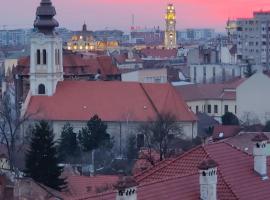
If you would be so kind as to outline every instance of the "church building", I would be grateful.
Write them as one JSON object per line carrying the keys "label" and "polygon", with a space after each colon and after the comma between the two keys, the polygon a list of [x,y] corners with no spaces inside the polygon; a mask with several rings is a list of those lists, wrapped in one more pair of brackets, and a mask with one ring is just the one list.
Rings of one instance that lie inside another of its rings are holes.
{"label": "church building", "polygon": [[22,115],[31,115],[31,121],[47,120],[51,122],[54,133],[59,137],[62,127],[68,122],[73,126],[75,131],[77,131],[84,127],[89,119],[96,114],[108,124],[108,133],[114,137],[116,150],[121,154],[129,136],[138,134],[138,128],[141,124],[156,119],[161,113],[169,113],[175,116],[177,121],[182,128],[184,136],[188,138],[195,138],[197,135],[197,119],[193,112],[190,110],[182,98],[175,90],[171,84],[144,84],[136,82],[104,81],[70,80],[64,80],[62,44],[62,39],[54,32],[59,23],[53,18],[56,14],[55,9],[52,5],[51,0],[41,0],[41,3],[36,12],[37,16],[34,25],[37,31],[34,35],[31,40],[30,89],[22,107]]}

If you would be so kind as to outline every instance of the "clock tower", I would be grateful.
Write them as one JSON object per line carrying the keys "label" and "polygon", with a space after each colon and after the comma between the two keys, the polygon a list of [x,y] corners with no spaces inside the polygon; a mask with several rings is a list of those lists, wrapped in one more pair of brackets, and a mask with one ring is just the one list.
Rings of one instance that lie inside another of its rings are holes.
{"label": "clock tower", "polygon": [[165,18],[166,22],[165,39],[164,44],[166,49],[172,49],[177,47],[176,36],[176,15],[175,6],[174,8],[173,4],[168,4],[166,11],[166,15]]}

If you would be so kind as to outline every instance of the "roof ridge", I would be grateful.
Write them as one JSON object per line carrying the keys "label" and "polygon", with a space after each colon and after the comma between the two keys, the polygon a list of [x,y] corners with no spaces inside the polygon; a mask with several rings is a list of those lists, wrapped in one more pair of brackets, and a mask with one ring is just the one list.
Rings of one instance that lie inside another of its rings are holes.
{"label": "roof ridge", "polygon": [[223,175],[221,170],[218,170],[218,175],[219,173],[221,177],[219,178],[223,178],[222,179],[231,192],[231,194],[233,194],[235,198],[239,199],[235,192],[233,190],[231,186],[229,185],[231,184],[228,184]]}
{"label": "roof ridge", "polygon": [[[238,199],[239,199],[233,191],[229,184],[227,182],[222,174],[222,170],[221,172],[219,165],[217,168],[218,168],[218,173],[220,173],[221,177],[224,181],[224,182],[228,187],[231,191],[234,196]],[[211,156],[207,151],[203,145],[203,149],[205,152],[209,157],[209,158],[214,160]],[[223,143],[227,144],[223,141],[222,142],[212,143],[209,145],[213,145]],[[218,163],[216,160],[214,161]]]}
{"label": "roof ridge", "polygon": [[149,94],[147,92],[143,85],[143,83],[139,83],[139,85],[142,89],[147,98],[155,111],[157,115],[161,115],[160,114],[157,108]]}
{"label": "roof ridge", "polygon": [[[201,145],[198,146],[193,148],[185,152],[174,159],[168,162],[168,163],[161,167],[155,170],[154,170],[150,173],[145,176],[142,176],[144,177],[138,179],[137,181],[139,182],[153,174],[158,171],[166,167],[172,163],[180,159],[181,159],[188,154],[189,154],[194,151],[200,149],[198,148],[203,148],[203,146]],[[149,169],[146,171],[140,173],[133,177],[135,177],[135,178],[145,173],[146,173],[152,169],[156,167],[155,165],[154,167]],[[166,162],[166,158],[165,160],[161,161],[162,162]]]}
{"label": "roof ridge", "polygon": [[222,141],[222,142],[235,150],[240,151],[240,152],[249,156],[253,156],[253,155],[248,153],[248,152],[241,150],[241,148],[237,148],[239,147],[233,145],[228,142],[229,137],[227,140]]}
{"label": "roof ridge", "polygon": [[179,174],[178,176],[166,177],[166,178],[153,181],[140,184],[139,185],[138,187],[142,187],[155,184],[165,182],[171,180],[185,178],[191,176],[193,176],[199,174],[199,170],[198,172],[194,173],[196,172],[193,173],[180,176]]}

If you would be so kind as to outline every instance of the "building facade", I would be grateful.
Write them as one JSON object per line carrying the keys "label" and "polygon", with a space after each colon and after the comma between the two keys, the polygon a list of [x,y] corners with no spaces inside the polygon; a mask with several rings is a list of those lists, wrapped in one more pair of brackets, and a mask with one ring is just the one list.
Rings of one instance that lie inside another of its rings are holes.
{"label": "building facade", "polygon": [[237,114],[237,115],[240,120],[244,123],[251,124],[260,124],[258,123],[265,124],[270,118],[270,109],[269,104],[270,100],[269,89],[270,80],[269,73],[264,73],[258,72],[252,76],[239,86],[236,91]]}
{"label": "building facade", "polygon": [[237,19],[237,49],[239,61],[240,60],[244,62],[248,60],[252,60],[255,64],[263,66],[269,68],[270,43],[269,39],[270,35],[270,12],[259,11],[253,13],[253,18],[243,18]]}

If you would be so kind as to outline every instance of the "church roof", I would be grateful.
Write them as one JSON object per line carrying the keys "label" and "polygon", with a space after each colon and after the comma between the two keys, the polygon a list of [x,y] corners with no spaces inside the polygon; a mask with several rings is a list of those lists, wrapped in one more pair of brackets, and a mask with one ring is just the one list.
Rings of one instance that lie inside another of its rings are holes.
{"label": "church roof", "polygon": [[101,119],[108,122],[130,121],[137,122],[141,122],[156,119],[158,113],[171,113],[175,116],[177,121],[196,121],[196,116],[189,109],[183,100],[170,84],[144,84],[132,82],[123,82],[113,81],[109,82],[99,81],[64,81],[58,83],[55,94],[52,96],[32,96],[26,113],[32,114],[37,113],[31,117],[34,119],[41,119],[57,121],[88,121],[93,115],[98,114]]}

